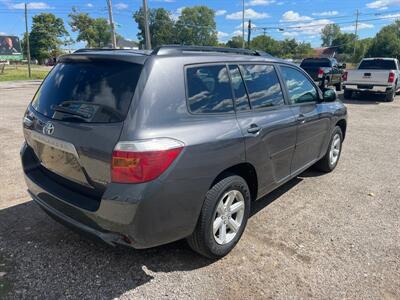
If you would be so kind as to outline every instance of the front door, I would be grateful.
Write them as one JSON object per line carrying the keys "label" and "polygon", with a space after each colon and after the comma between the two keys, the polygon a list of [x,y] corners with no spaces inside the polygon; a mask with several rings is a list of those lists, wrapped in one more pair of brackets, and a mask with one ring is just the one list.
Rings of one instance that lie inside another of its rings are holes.
{"label": "front door", "polygon": [[291,109],[297,120],[297,136],[295,149],[291,169],[292,174],[296,173],[308,167],[318,160],[325,140],[330,128],[330,115],[324,114],[319,99],[318,90],[305,74],[296,68],[288,66],[280,66],[281,74],[286,86]]}
{"label": "front door", "polygon": [[246,150],[246,161],[252,164],[256,169],[258,177],[259,189],[259,194],[263,194],[270,191],[290,176],[292,156],[293,156],[296,138],[296,119],[290,107],[285,103],[282,89],[274,66],[269,64],[243,64],[239,66],[235,65],[230,66],[231,79],[236,101],[237,118],[243,134],[245,138]]}

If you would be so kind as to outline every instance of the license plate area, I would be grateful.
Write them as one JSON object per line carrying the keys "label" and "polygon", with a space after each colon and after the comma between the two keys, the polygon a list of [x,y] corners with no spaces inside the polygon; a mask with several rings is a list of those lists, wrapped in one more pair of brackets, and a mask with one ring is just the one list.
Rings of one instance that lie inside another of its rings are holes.
{"label": "license plate area", "polygon": [[31,133],[31,145],[36,155],[43,167],[61,176],[81,184],[89,186],[81,165],[79,161],[79,157],[73,144],[50,137],[34,132]]}
{"label": "license plate area", "polygon": [[368,90],[373,89],[373,85],[358,85],[357,88],[359,89]]}

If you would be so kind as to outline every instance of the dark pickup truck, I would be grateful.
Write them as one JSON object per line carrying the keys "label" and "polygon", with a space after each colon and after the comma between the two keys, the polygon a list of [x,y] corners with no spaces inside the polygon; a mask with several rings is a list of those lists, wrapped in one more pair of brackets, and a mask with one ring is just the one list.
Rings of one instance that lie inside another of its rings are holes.
{"label": "dark pickup truck", "polygon": [[304,69],[321,88],[328,86],[335,86],[337,91],[341,91],[342,87],[342,79],[343,71],[346,67],[346,64],[340,64],[333,58],[305,58],[299,66]]}

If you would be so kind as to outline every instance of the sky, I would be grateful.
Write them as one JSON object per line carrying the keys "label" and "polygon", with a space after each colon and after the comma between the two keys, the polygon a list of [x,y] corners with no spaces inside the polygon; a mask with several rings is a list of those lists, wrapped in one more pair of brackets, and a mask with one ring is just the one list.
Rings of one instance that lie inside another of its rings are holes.
{"label": "sky", "polygon": [[[359,38],[372,37],[384,26],[393,22],[400,17],[400,0],[261,0],[245,0],[245,24],[247,29],[247,20],[251,19],[253,26],[252,37],[263,34],[264,28],[267,34],[279,40],[286,38],[294,38],[299,41],[310,42],[314,48],[321,45],[320,31],[323,26],[330,23],[337,23],[344,32],[355,32],[356,11],[359,10]],[[224,0],[212,1],[190,0],[147,0],[150,8],[164,8],[171,12],[172,18],[177,18],[182,8],[198,5],[206,5],[215,11],[218,37],[221,42],[225,42],[236,35],[241,34],[242,19],[242,0]],[[40,0],[29,2],[29,28],[31,24],[31,17],[42,12],[50,12],[64,19],[67,30],[71,32],[72,38],[76,37],[76,33],[72,33],[68,23],[68,15],[74,5],[80,11],[89,13],[92,17],[108,17],[106,0]],[[25,29],[24,20],[24,2],[16,0],[0,0],[0,34],[22,36]],[[132,12],[137,10],[142,4],[142,0],[113,0],[114,21],[117,25],[117,32],[130,40],[137,40],[137,25],[132,18]],[[84,43],[77,43],[71,47],[76,48],[84,47]]]}

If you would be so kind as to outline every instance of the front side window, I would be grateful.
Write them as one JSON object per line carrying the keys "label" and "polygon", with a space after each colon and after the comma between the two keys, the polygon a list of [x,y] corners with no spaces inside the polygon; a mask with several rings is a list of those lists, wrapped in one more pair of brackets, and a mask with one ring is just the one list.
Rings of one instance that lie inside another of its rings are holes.
{"label": "front side window", "polygon": [[289,96],[291,104],[305,103],[310,102],[314,102],[318,100],[318,94],[316,89],[310,81],[304,74],[297,70],[293,68],[289,67],[281,66],[282,74],[289,93]]}
{"label": "front side window", "polygon": [[217,65],[215,66],[199,66],[187,68],[186,73],[187,77],[188,95],[189,108],[192,113],[227,113],[234,112],[232,92],[229,78],[226,66]]}
{"label": "front side window", "polygon": [[281,87],[274,67],[270,65],[260,64],[247,64],[245,65],[241,65],[241,70],[248,92],[250,100],[251,107],[254,109],[260,109],[280,105],[284,103],[283,95]]}

